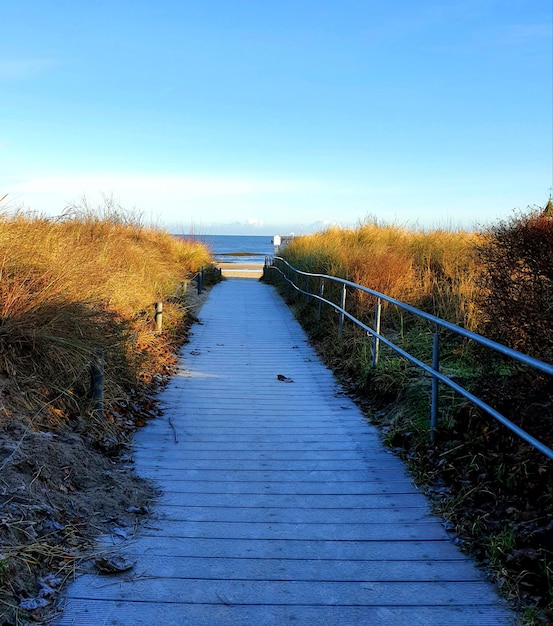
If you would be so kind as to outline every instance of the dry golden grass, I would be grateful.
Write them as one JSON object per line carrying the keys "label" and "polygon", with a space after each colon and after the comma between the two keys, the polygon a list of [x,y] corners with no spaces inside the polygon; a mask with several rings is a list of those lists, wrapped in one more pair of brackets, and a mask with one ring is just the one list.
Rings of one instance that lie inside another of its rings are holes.
{"label": "dry golden grass", "polygon": [[65,213],[62,218],[50,219],[22,213],[0,215],[0,376],[19,387],[30,407],[50,399],[62,390],[66,406],[82,413],[82,400],[87,394],[87,364],[99,348],[106,353],[106,403],[116,402],[126,388],[148,374],[149,352],[159,349],[160,340],[155,334],[152,318],[154,302],[171,300],[164,305],[164,321],[176,327],[185,315],[182,299],[171,297],[178,295],[179,287],[203,266],[211,264],[211,254],[202,244],[176,238],[158,229],[143,226],[131,216],[118,212],[99,214],[86,208]]}
{"label": "dry golden grass", "polygon": [[476,329],[478,321],[474,301],[476,267],[477,263],[476,246],[480,237],[478,233],[437,230],[424,232],[411,230],[397,226],[366,223],[354,229],[341,229],[335,228],[319,233],[294,239],[285,250],[286,259],[300,269],[342,277],[408,303],[470,329]]}

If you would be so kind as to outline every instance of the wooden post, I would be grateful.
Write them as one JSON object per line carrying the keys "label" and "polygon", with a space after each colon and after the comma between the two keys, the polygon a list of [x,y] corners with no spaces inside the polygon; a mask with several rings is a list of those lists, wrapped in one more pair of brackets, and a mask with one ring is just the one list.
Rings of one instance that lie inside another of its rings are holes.
{"label": "wooden post", "polygon": [[197,276],[197,294],[201,296],[203,289],[203,280],[204,268],[202,267],[198,273]]}
{"label": "wooden post", "polygon": [[163,304],[161,301],[155,303],[155,311],[154,318],[155,322],[156,332],[161,333],[162,331],[162,320]]}
{"label": "wooden post", "polygon": [[98,349],[91,363],[91,396],[94,414],[100,419],[103,419],[104,409],[104,378],[105,362],[104,349]]}

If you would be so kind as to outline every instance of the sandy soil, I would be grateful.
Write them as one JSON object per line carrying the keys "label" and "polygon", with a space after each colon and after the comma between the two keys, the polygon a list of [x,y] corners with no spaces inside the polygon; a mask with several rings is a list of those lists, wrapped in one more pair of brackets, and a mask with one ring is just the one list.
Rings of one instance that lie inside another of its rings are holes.
{"label": "sandy soil", "polygon": [[237,263],[221,262],[217,263],[217,267],[221,269],[224,277],[229,278],[253,278],[257,279],[261,277],[263,272],[263,264],[257,264],[251,263],[247,264]]}

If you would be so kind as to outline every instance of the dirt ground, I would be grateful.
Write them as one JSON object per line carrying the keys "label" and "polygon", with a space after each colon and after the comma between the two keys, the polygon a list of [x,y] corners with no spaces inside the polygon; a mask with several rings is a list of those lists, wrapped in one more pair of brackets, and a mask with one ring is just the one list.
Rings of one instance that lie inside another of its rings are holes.
{"label": "dirt ground", "polygon": [[[99,569],[111,567],[110,554],[101,554],[94,540],[101,535],[132,536],[147,518],[156,490],[152,484],[136,475],[130,453],[133,432],[160,414],[154,391],[151,387],[136,391],[135,396],[120,404],[118,416],[121,435],[117,441],[93,441],[77,428],[57,429],[53,431],[28,426],[31,417],[22,406],[20,414],[13,408],[19,406],[14,396],[22,391],[11,388],[8,380],[0,380],[0,489],[0,626],[18,626],[28,624],[47,624],[59,617],[58,598],[65,584],[73,578],[85,564],[95,563]],[[207,292],[199,296],[189,293],[189,306],[192,317],[198,314]],[[167,363],[177,361],[173,355],[166,355]],[[169,379],[165,374],[165,379],[159,381],[158,389]]]}

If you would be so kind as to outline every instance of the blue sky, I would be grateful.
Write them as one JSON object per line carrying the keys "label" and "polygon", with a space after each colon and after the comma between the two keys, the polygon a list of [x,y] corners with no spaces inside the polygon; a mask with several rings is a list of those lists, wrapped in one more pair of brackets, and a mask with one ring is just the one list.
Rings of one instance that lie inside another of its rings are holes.
{"label": "blue sky", "polygon": [[198,0],[20,0],[2,3],[0,11],[0,196],[8,194],[7,203],[54,216],[84,196],[93,207],[106,196],[172,232],[259,234],[311,232],[331,224],[354,225],[373,215],[386,222],[431,227],[484,225],[509,216],[513,209],[545,204],[553,185],[552,4],[550,0]]}

